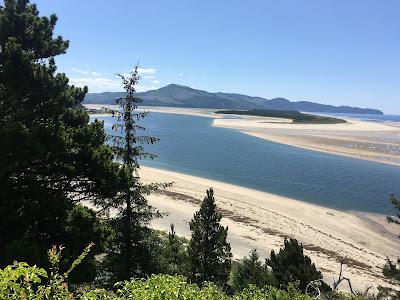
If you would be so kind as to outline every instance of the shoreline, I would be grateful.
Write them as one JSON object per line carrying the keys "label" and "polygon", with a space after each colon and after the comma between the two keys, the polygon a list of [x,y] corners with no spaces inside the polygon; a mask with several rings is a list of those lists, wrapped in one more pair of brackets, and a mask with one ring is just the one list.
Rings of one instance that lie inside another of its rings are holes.
{"label": "shoreline", "polygon": [[255,131],[247,130],[238,130],[242,133],[245,134],[272,142],[297,148],[306,150],[335,155],[356,159],[389,165],[394,166],[400,166],[400,157],[387,157],[383,158],[377,153],[364,153],[358,150],[353,150],[358,152],[356,153],[351,152],[347,149],[343,149],[334,146],[328,147],[324,145],[314,145],[310,146],[306,145],[306,140],[305,142],[297,141],[288,141],[278,136],[268,136],[267,134],[261,133]]}
{"label": "shoreline", "polygon": [[[172,187],[153,195],[148,196],[149,203],[161,211],[170,213],[165,218],[154,220],[151,224],[152,228],[167,231],[173,222],[178,235],[190,238],[189,222],[198,208],[208,188],[213,187],[218,207],[223,216],[222,222],[224,226],[229,226],[229,236],[235,260],[249,254],[250,249],[257,248],[262,260],[269,255],[271,250],[279,250],[285,237],[294,237],[303,243],[305,254],[309,255],[318,268],[323,272],[325,280],[329,283],[338,276],[341,259],[347,256],[344,272],[356,290],[364,290],[369,286],[391,286],[382,274],[382,268],[386,261],[386,257],[393,259],[400,257],[399,240],[400,228],[387,223],[385,215],[353,211],[343,211],[304,202],[294,199],[201,177],[149,167],[142,167],[139,173],[143,182],[175,182]],[[249,134],[275,142],[280,142],[265,135],[273,132],[276,136],[287,139],[280,143],[314,151],[337,154],[328,150],[329,142],[346,139],[352,142],[362,138],[371,143],[371,134],[378,132],[385,136],[398,130],[400,136],[400,128],[395,128],[384,124],[352,120],[347,124],[302,124],[282,123],[281,120],[255,117],[248,117],[237,119],[225,119],[221,116],[216,115],[212,109],[161,108],[156,107],[141,107],[139,109],[153,112],[192,115],[212,119],[212,125],[234,129]],[[293,139],[309,143],[309,136],[313,141],[318,140],[326,147],[317,150],[315,144],[299,146]],[[338,154],[371,161],[373,157],[360,157],[360,150],[356,157],[343,153]],[[372,139],[383,137],[377,134]],[[381,152],[375,151],[375,155]]]}
{"label": "shoreline", "polygon": [[394,259],[400,256],[398,236],[400,229],[394,225],[386,224],[385,216],[376,214],[342,211],[303,202],[293,199],[217,181],[190,175],[148,167],[142,167],[139,173],[144,183],[155,182],[174,182],[173,186],[148,197],[149,203],[162,212],[169,212],[168,216],[153,221],[150,227],[168,232],[170,224],[174,223],[177,234],[186,237],[190,237],[189,223],[204,197],[207,189],[213,187],[218,209],[223,214],[222,224],[229,227],[228,239],[231,243],[234,258],[238,259],[248,254],[251,249],[257,248],[262,260],[269,255],[271,250],[279,250],[285,237],[293,237],[303,243],[305,254],[309,255],[318,268],[322,271],[327,282],[332,282],[332,278],[337,278],[341,259],[347,256],[344,271],[346,276],[350,278],[355,289],[362,290],[369,286],[390,285],[383,277],[381,269],[386,261],[386,256]]}
{"label": "shoreline", "polygon": [[[212,126],[233,129],[252,136],[273,142],[308,150],[348,157],[396,166],[400,166],[400,124],[396,124],[389,122],[381,123],[369,121],[364,121],[340,117],[348,122],[347,123],[337,124],[293,124],[282,119],[239,115],[237,119],[228,118],[224,118],[224,115],[214,113],[219,109],[164,107],[141,106],[139,109],[151,112],[188,115],[200,117],[206,117],[212,119]],[[103,107],[110,107],[110,105],[104,105],[92,104],[84,106],[96,109],[100,109]]]}
{"label": "shoreline", "polygon": [[297,124],[268,121],[261,117],[255,118],[231,119],[214,119],[212,125],[216,127],[230,128],[252,136],[273,142],[313,151],[314,151],[381,163],[397,166],[400,166],[400,127],[389,123],[382,123],[363,121],[344,118],[348,123],[340,124]]}

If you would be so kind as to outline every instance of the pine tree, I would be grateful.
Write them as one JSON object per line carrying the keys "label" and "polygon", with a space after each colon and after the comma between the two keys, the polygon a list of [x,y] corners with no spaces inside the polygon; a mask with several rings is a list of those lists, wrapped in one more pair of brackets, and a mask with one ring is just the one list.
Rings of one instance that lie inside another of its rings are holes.
{"label": "pine tree", "polygon": [[[271,267],[274,277],[279,288],[287,289],[290,283],[298,283],[300,289],[304,292],[309,282],[322,279],[322,275],[320,271],[317,270],[315,266],[307,255],[304,255],[303,246],[295,239],[285,239],[283,249],[282,247],[277,255],[272,249],[270,258],[266,260],[266,265]],[[329,286],[322,281],[322,290],[325,291],[329,290]]]}
{"label": "pine tree", "polygon": [[144,151],[144,144],[152,144],[159,140],[154,137],[138,135],[137,131],[146,129],[139,125],[138,121],[146,117],[148,113],[136,110],[141,102],[141,99],[135,96],[136,91],[135,89],[140,77],[138,74],[138,66],[136,66],[130,76],[118,75],[121,77],[126,94],[126,96],[115,100],[121,109],[112,111],[117,117],[117,123],[112,126],[117,134],[112,136],[114,152],[122,164],[120,169],[121,177],[126,180],[121,188],[117,197],[115,197],[113,205],[119,209],[119,215],[113,221],[114,226],[119,234],[109,254],[109,264],[115,280],[122,280],[137,276],[144,276],[149,272],[148,267],[149,257],[150,253],[146,241],[150,233],[149,229],[147,225],[152,218],[159,215],[148,203],[145,196],[161,186],[157,184],[153,184],[145,185],[141,183],[138,173],[139,165],[139,160],[143,158],[148,158],[153,159],[155,155]]}
{"label": "pine tree", "polygon": [[167,267],[166,274],[176,275],[177,274],[186,276],[188,272],[189,259],[187,249],[187,239],[181,238],[176,235],[175,228],[173,224],[171,224],[170,231],[168,234],[168,243],[166,248],[164,251],[164,255],[166,259]]}
{"label": "pine tree", "polygon": [[233,264],[232,269],[230,276],[229,282],[231,286],[235,292],[240,292],[251,284],[256,286],[262,288],[267,285],[273,285],[275,284],[273,276],[261,262],[257,252],[254,248],[250,253],[249,257],[245,257],[240,261]]}
{"label": "pine tree", "polygon": [[[14,260],[16,254],[29,258],[31,263],[40,264],[47,260],[46,252],[52,244],[69,244],[70,234],[67,229],[69,216],[77,203],[83,200],[88,200],[99,205],[105,203],[116,195],[121,181],[118,166],[113,160],[113,153],[110,147],[104,144],[106,136],[101,122],[89,122],[89,115],[83,110],[77,108],[84,99],[87,88],[78,88],[68,84],[68,79],[64,74],[56,72],[55,56],[66,53],[69,43],[60,36],[52,37],[57,18],[54,14],[49,17],[40,17],[36,6],[25,0],[5,0],[0,9],[0,252],[0,265]],[[73,244],[79,249],[68,249],[79,254],[89,242],[81,240]],[[101,241],[93,241],[100,245]]]}
{"label": "pine tree", "polygon": [[[387,258],[387,262],[383,269],[383,275],[390,280],[396,285],[400,286],[400,258],[398,258],[396,263]],[[390,200],[396,212],[396,217],[388,216],[387,219],[389,223],[400,225],[400,201],[396,198],[394,194],[390,195]],[[391,288],[383,287],[379,287],[379,296],[382,299],[400,299],[400,291]]]}
{"label": "pine tree", "polygon": [[178,240],[178,238],[176,235],[174,224],[171,224],[170,228],[170,232],[168,234],[168,240],[167,249],[168,255],[166,255],[168,266],[169,264],[170,271],[169,273],[173,275],[176,274],[180,273],[180,270],[178,270],[179,265],[180,267],[182,257],[181,256],[181,244]]}
{"label": "pine tree", "polygon": [[190,269],[192,279],[200,285],[205,281],[210,281],[222,286],[226,284],[230,271],[232,254],[230,245],[227,240],[228,227],[223,227],[220,223],[222,216],[216,210],[216,206],[213,191],[211,188],[202,202],[200,209],[194,216],[190,223],[190,228],[192,234],[189,246]]}

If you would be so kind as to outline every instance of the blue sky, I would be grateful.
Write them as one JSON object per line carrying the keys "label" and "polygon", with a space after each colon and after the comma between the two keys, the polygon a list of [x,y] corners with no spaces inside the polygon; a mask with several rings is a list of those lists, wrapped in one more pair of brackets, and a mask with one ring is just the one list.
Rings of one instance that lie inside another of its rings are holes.
{"label": "blue sky", "polygon": [[136,1],[36,0],[41,14],[47,15],[53,12],[60,18],[55,32],[70,40],[70,47],[67,54],[57,59],[59,70],[66,73],[76,85],[88,85],[91,92],[112,91],[120,90],[121,86],[115,74],[128,72],[138,60],[142,68],[141,90],[157,88],[172,83],[176,83],[210,91],[234,92],[269,98],[282,97],[295,101],[305,100],[336,105],[347,105],[378,108],[389,114],[400,114],[400,0],[329,0],[240,0],[156,0]]}

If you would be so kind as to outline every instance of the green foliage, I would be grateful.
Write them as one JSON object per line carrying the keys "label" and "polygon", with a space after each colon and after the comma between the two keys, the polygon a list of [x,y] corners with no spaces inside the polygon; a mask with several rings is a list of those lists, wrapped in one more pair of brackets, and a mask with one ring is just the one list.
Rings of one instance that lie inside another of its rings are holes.
{"label": "green foliage", "polygon": [[272,110],[268,110],[256,109],[254,110],[243,111],[237,110],[228,110],[218,111],[215,113],[224,114],[247,115],[253,116],[268,117],[288,119],[291,119],[293,123],[306,124],[331,124],[346,123],[346,121],[341,119],[323,116],[314,115],[310,114],[306,114],[296,111]]}
{"label": "green foliage", "polygon": [[111,281],[117,281],[139,276],[144,276],[151,273],[150,265],[150,246],[147,242],[151,232],[147,226],[151,219],[160,215],[148,203],[145,196],[163,185],[141,183],[137,172],[139,167],[139,158],[154,158],[155,156],[144,151],[144,145],[155,143],[158,139],[153,137],[137,135],[137,131],[146,129],[136,123],[141,119],[146,117],[147,113],[138,111],[137,108],[141,101],[135,94],[135,89],[140,78],[138,74],[138,65],[128,77],[120,75],[127,96],[116,100],[121,110],[111,112],[119,117],[113,127],[117,134],[111,137],[113,141],[113,147],[117,157],[123,163],[120,169],[121,177],[125,179],[117,194],[113,199],[113,205],[118,208],[119,213],[111,223],[115,229],[116,237],[109,251],[106,261],[108,270],[112,276]]}
{"label": "green foliage", "polygon": [[[400,286],[400,258],[398,258],[397,263],[392,261],[389,258],[383,269],[383,275],[397,285]],[[396,212],[396,217],[391,216],[387,217],[388,222],[400,225],[400,201],[393,194],[390,196],[390,200]],[[391,288],[383,287],[379,287],[379,297],[382,297],[382,299],[400,299],[400,291]]]}
{"label": "green foliage", "polygon": [[189,241],[185,238],[177,236],[173,225],[171,225],[171,231],[167,234],[162,231],[153,231],[148,242],[151,254],[151,269],[153,274],[161,274],[178,275],[189,276],[189,264],[188,247]]}
{"label": "green foliage", "polygon": [[98,273],[97,268],[98,263],[95,259],[95,255],[103,253],[108,249],[114,238],[115,232],[107,223],[99,219],[93,210],[78,204],[68,213],[65,229],[67,239],[64,244],[65,248],[63,255],[65,258],[62,262],[62,266],[67,266],[71,264],[73,260],[72,258],[77,257],[85,248],[85,241],[92,241],[94,245],[91,251],[86,256],[84,260],[80,263],[80,267],[72,272],[69,277],[69,282],[89,282],[94,281]]}
{"label": "green foliage", "polygon": [[26,263],[23,262],[19,263],[15,262],[14,264],[8,266],[2,270],[0,269],[0,300],[11,299],[43,299],[45,298],[40,298],[39,294],[43,294],[43,288],[36,289],[36,286],[41,283],[43,280],[47,279],[47,272],[43,269],[39,268],[35,266],[31,267]]}
{"label": "green foliage", "polygon": [[[76,238],[101,237],[94,232],[84,229],[81,236],[76,230],[70,230],[71,214],[75,209],[75,204],[82,200],[89,200],[98,205],[105,206],[116,195],[124,179],[119,171],[118,164],[113,161],[114,156],[111,148],[104,144],[106,138],[102,122],[89,122],[89,117],[87,113],[76,108],[82,101],[87,90],[68,85],[66,74],[56,73],[55,57],[66,52],[69,42],[52,35],[58,18],[54,14],[49,17],[40,17],[36,6],[25,0],[6,0],[0,8],[0,188],[0,266],[4,266],[16,259],[22,259],[31,264],[45,265],[46,261],[46,251],[53,243],[61,243],[68,246],[69,251],[64,258],[71,261],[69,256],[79,252],[90,240],[75,240]],[[97,238],[96,244],[103,243]]]}
{"label": "green foliage", "polygon": [[84,300],[98,300],[102,299],[107,300],[119,299],[144,300],[177,300],[181,299],[192,300],[311,300],[311,297],[304,295],[297,291],[285,292],[272,287],[267,287],[264,289],[259,289],[254,286],[250,286],[235,296],[229,296],[224,293],[215,285],[211,283],[205,283],[201,289],[195,284],[188,283],[185,277],[180,276],[160,275],[153,275],[148,279],[136,279],[119,283],[117,291],[114,295],[107,294],[106,290],[99,290],[88,292],[80,297]]}
{"label": "green foliage", "polygon": [[[62,253],[57,248],[53,248],[49,253],[52,263],[51,271],[49,273],[42,269],[35,267],[31,267],[25,263],[15,263],[0,271],[0,300],[11,299],[62,300],[72,299],[91,300],[176,300],[180,299],[193,300],[312,300],[313,298],[303,294],[290,284],[287,291],[283,291],[271,286],[267,286],[263,288],[258,288],[254,285],[250,285],[242,291],[233,296],[226,295],[214,283],[204,283],[202,288],[195,284],[188,283],[187,279],[182,276],[160,275],[153,275],[146,279],[133,279],[115,284],[114,291],[102,289],[81,290],[73,294],[69,291],[66,282],[67,274],[61,275],[58,270],[58,264]],[[360,300],[363,298],[342,294],[340,298],[331,298],[329,299],[354,300]],[[76,266],[82,260],[84,255],[87,254],[87,249],[73,265],[72,268]]]}
{"label": "green foliage", "polygon": [[190,223],[190,228],[192,234],[189,246],[190,270],[192,280],[200,284],[206,281],[214,282],[220,286],[225,286],[229,275],[231,264],[231,257],[232,257],[230,244],[226,241],[228,228],[223,227],[220,223],[222,216],[216,210],[216,206],[212,188],[207,191],[207,195],[204,199],[198,212],[196,212]]}
{"label": "green foliage", "polygon": [[69,291],[66,281],[71,272],[85,259],[93,245],[91,243],[71,265],[65,273],[61,274],[59,268],[63,247],[58,248],[54,246],[48,252],[48,258],[50,262],[50,272],[35,266],[30,266],[26,263],[21,263],[15,262],[1,270],[0,268],[0,299],[16,299],[55,300],[62,300],[73,299],[73,294]]}
{"label": "green foliage", "polygon": [[396,212],[396,218],[392,216],[387,217],[387,219],[389,223],[393,223],[399,225],[400,225],[400,201],[396,198],[394,194],[391,194],[390,197],[390,201],[392,204]]}
{"label": "green foliage", "polygon": [[387,260],[387,262],[383,269],[383,272],[384,276],[400,283],[400,258],[399,260],[398,258],[397,263],[390,261],[392,260]]}
{"label": "green foliage", "polygon": [[[308,256],[304,255],[302,245],[298,243],[298,241],[294,239],[285,239],[283,248],[276,254],[272,249],[270,258],[266,260],[266,265],[270,267],[275,278],[280,288],[287,289],[290,283],[298,283],[299,287],[302,291],[305,291],[307,284],[312,281],[322,279],[322,275],[320,271],[318,271]],[[322,291],[329,290],[329,287],[323,282]]]}
{"label": "green foliage", "polygon": [[273,276],[262,264],[260,260],[256,250],[255,249],[250,252],[249,257],[244,257],[241,261],[233,263],[229,281],[230,285],[236,293],[241,291],[250,285],[253,285],[261,288],[267,285],[274,285],[275,283]]}

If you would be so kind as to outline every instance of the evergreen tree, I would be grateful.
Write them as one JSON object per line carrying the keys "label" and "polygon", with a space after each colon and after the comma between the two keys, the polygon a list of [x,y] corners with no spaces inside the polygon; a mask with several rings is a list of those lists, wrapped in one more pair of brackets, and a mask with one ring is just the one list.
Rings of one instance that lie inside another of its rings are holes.
{"label": "evergreen tree", "polygon": [[[270,266],[278,287],[286,289],[290,283],[298,283],[300,289],[304,292],[309,282],[322,279],[322,275],[320,271],[318,271],[308,256],[304,255],[302,244],[299,244],[297,240],[292,238],[290,239],[285,239],[283,249],[282,247],[277,255],[272,249],[270,258],[266,260],[266,266]],[[329,290],[329,286],[322,281],[322,291],[326,291]]]}
{"label": "evergreen tree", "polygon": [[222,216],[216,210],[216,206],[212,188],[208,192],[202,203],[200,209],[194,216],[190,223],[190,228],[192,234],[189,246],[190,270],[192,279],[200,285],[205,281],[210,281],[222,286],[226,284],[230,271],[232,254],[230,245],[227,241],[228,228],[223,227],[220,223]]}
{"label": "evergreen tree", "polygon": [[[400,257],[397,261],[397,263],[392,261],[388,259],[387,263],[384,267],[383,272],[384,276],[392,280],[398,284],[400,284]],[[389,223],[400,225],[400,201],[396,198],[394,194],[393,193],[390,197],[390,201],[395,209],[396,211],[396,216],[388,216],[387,219]]]}
{"label": "evergreen tree", "polygon": [[262,265],[257,252],[254,248],[250,253],[249,257],[244,257],[241,261],[233,263],[231,272],[229,282],[234,292],[240,292],[251,284],[261,288],[267,285],[275,285],[274,279],[272,274]]}
{"label": "evergreen tree", "polygon": [[187,250],[187,240],[179,237],[176,234],[175,229],[173,224],[171,224],[170,231],[168,234],[168,242],[164,248],[163,254],[165,258],[166,262],[167,268],[164,273],[174,275],[183,275],[187,276],[188,272],[189,258]]}
{"label": "evergreen tree", "polygon": [[[66,229],[75,204],[83,200],[89,200],[101,205],[114,197],[121,181],[118,166],[113,160],[113,153],[111,148],[105,145],[105,135],[102,122],[89,122],[89,115],[84,111],[77,108],[84,98],[87,88],[79,88],[69,85],[65,74],[56,73],[55,57],[66,52],[69,42],[60,37],[52,37],[57,18],[54,14],[49,17],[40,17],[36,5],[30,3],[26,0],[5,0],[0,9],[0,252],[0,266],[15,259],[17,255],[27,258],[30,263],[41,264],[47,261],[46,253],[52,244],[67,244],[70,239],[70,232]],[[81,252],[90,241],[82,240],[74,242],[73,252]],[[102,243],[98,239],[94,243]]]}
{"label": "evergreen tree", "polygon": [[173,225],[171,225],[171,231],[167,233],[162,231],[153,231],[148,242],[151,253],[151,269],[153,274],[158,274],[181,275],[188,277],[189,273],[188,266],[189,266],[188,245],[189,241],[186,238],[177,236]]}
{"label": "evergreen tree", "polygon": [[140,77],[138,74],[138,66],[136,66],[130,76],[119,75],[121,78],[127,95],[115,101],[120,106],[120,110],[111,111],[117,116],[117,123],[113,125],[113,129],[118,133],[112,139],[114,144],[113,148],[117,158],[122,162],[120,169],[121,177],[126,179],[121,188],[117,197],[115,197],[113,205],[119,209],[119,215],[112,221],[117,233],[116,240],[113,245],[108,257],[110,270],[114,275],[114,280],[121,280],[128,279],[135,276],[143,276],[149,273],[150,251],[146,242],[151,232],[147,226],[152,218],[159,215],[147,202],[145,196],[161,186],[154,184],[145,185],[141,183],[138,173],[139,165],[139,160],[143,158],[155,158],[153,154],[144,151],[143,144],[151,144],[157,141],[157,138],[148,136],[138,135],[136,131],[146,129],[139,125],[138,121],[146,117],[148,112],[137,111],[138,106],[141,102],[141,99],[135,96],[136,91],[135,89]]}
{"label": "evergreen tree", "polygon": [[[388,259],[386,264],[383,269],[384,276],[393,282],[393,284],[400,286],[400,258],[398,258],[396,263]],[[389,223],[400,225],[400,201],[396,198],[394,194],[390,195],[390,200],[396,212],[396,217],[388,216],[387,219]],[[383,287],[379,287],[379,296],[383,299],[400,299],[400,291],[389,288]]]}

